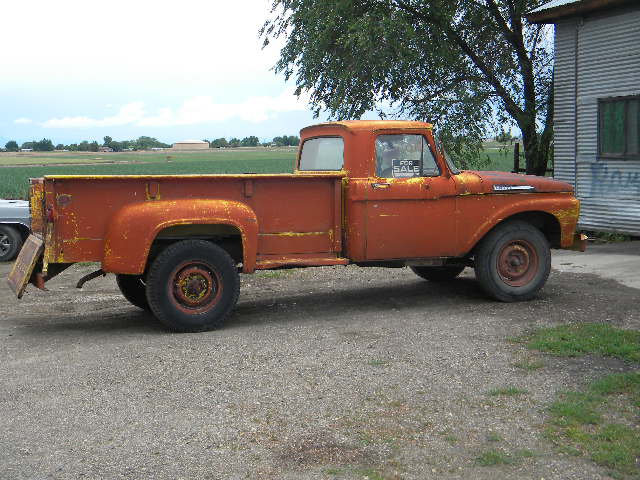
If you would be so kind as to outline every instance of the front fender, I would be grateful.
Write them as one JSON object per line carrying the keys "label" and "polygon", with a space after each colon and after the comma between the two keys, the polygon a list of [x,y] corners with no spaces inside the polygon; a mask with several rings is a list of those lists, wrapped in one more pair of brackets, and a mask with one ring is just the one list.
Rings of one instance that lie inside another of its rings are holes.
{"label": "front fender", "polygon": [[193,224],[226,225],[234,226],[240,231],[243,248],[243,271],[250,272],[255,268],[257,244],[258,223],[255,212],[246,204],[234,201],[220,200],[185,199],[184,200],[149,201],[127,205],[119,210],[112,218],[107,229],[102,267],[105,272],[128,274],[142,274],[145,269],[151,245],[160,231],[172,226]]}
{"label": "front fender", "polygon": [[[501,196],[509,201],[494,205],[490,213],[479,226],[461,238],[461,252],[469,253],[485,235],[498,224],[518,214],[541,212],[552,215],[558,222],[560,229],[560,248],[570,248],[574,241],[574,235],[580,211],[580,202],[572,194],[541,196],[545,194],[514,194]],[[477,196],[478,201],[482,201],[482,196]]]}

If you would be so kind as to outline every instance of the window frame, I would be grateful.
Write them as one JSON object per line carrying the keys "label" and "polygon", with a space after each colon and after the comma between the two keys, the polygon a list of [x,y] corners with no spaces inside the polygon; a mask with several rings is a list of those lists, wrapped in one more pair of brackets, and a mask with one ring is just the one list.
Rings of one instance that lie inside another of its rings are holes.
{"label": "window frame", "polygon": [[[377,170],[377,161],[373,161],[373,176],[380,179],[387,178],[392,178],[395,180],[406,180],[410,178],[435,178],[443,175],[443,170],[438,161],[438,158],[428,138],[423,133],[403,132],[390,132],[380,131],[376,133],[373,144],[374,152],[374,159],[377,159],[377,150],[378,138],[381,136],[389,136],[394,135],[401,136],[405,136],[409,135],[422,137],[423,145],[426,144],[431,155],[434,163],[437,169],[438,174],[428,175],[421,174],[419,177],[379,177]],[[423,151],[423,159],[421,167],[421,173],[423,173],[424,161],[424,148]]]}
{"label": "window frame", "polygon": [[[345,151],[346,145],[345,138],[340,135],[319,135],[315,136],[306,138],[301,142],[298,155],[297,162],[297,170],[301,172],[339,172],[344,170],[345,162]],[[302,155],[305,143],[311,140],[321,139],[322,138],[338,138],[342,140],[342,167],[339,169],[312,169],[314,170],[301,169],[301,165]]]}
{"label": "window frame", "polygon": [[[622,160],[640,160],[640,151],[637,153],[627,153],[628,143],[628,114],[630,101],[637,100],[640,104],[640,95],[629,95],[622,96],[599,98],[597,110],[597,152],[598,158]],[[624,140],[624,152],[619,154],[603,152],[602,147],[604,131],[603,104],[624,102],[623,136]]]}

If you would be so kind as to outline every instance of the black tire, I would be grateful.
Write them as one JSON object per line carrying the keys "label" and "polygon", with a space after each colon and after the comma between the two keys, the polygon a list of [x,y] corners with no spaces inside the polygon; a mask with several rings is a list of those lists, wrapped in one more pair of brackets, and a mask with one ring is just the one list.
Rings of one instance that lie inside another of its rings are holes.
{"label": "black tire", "polygon": [[475,267],[476,276],[481,286],[489,295],[498,300],[505,302],[525,301],[534,298],[547,281],[551,266],[551,255],[548,241],[541,231],[530,224],[522,221],[512,221],[498,226],[483,239],[475,251]]}
{"label": "black tire", "polygon": [[147,298],[151,311],[162,323],[172,330],[179,332],[197,332],[211,330],[220,327],[238,301],[240,282],[236,264],[226,251],[216,244],[201,240],[184,240],[171,245],[161,252],[152,263],[147,276]]}
{"label": "black tire", "polygon": [[414,266],[410,267],[415,274],[426,280],[434,282],[440,282],[452,280],[458,276],[463,271],[465,267],[464,265],[445,265],[443,266],[436,266],[432,267],[428,266]]}
{"label": "black tire", "polygon": [[119,274],[115,276],[117,284],[123,296],[133,305],[145,310],[150,310],[150,309],[146,294],[146,284],[145,284],[142,276],[138,275],[131,275]]}
{"label": "black tire", "polygon": [[0,225],[0,262],[9,261],[13,260],[18,254],[22,247],[23,241],[21,234],[16,228],[8,225]]}

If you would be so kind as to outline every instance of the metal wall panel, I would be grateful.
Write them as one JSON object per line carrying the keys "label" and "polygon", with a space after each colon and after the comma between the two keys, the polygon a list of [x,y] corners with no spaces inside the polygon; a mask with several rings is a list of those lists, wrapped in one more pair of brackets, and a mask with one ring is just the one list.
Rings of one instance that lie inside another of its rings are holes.
{"label": "metal wall panel", "polygon": [[554,178],[570,183],[574,186],[575,174],[575,111],[574,107],[575,101],[575,41],[576,23],[574,19],[556,24],[555,32],[554,101]]}
{"label": "metal wall panel", "polygon": [[578,164],[578,183],[577,194],[581,201],[580,227],[588,230],[621,232],[640,236],[640,162],[614,161],[582,162]]}
{"label": "metal wall panel", "polygon": [[[577,93],[572,99],[577,102],[577,124],[566,122],[567,118],[574,115],[574,104],[569,102],[569,94],[563,90],[563,97],[555,100],[556,114],[560,120],[570,124],[577,133],[578,145],[577,157],[569,159],[567,142],[570,137],[563,129],[563,123],[559,124],[562,135],[555,140],[556,150],[561,143],[561,151],[555,155],[555,167],[561,175],[571,174],[575,160],[577,167],[577,194],[582,202],[580,227],[589,230],[613,231],[640,235],[640,161],[623,161],[598,158],[598,99],[616,96],[640,95],[640,5],[633,5],[628,8],[572,20],[558,24],[556,30],[556,72],[570,70],[566,51],[575,51],[577,28],[577,63]],[[563,89],[564,85],[556,88],[556,92]]]}
{"label": "metal wall panel", "polygon": [[597,113],[598,99],[615,96],[640,94],[640,5],[620,11],[616,9],[615,14],[603,14],[585,18],[578,31],[578,163],[585,161],[589,162],[596,161],[598,124]]}

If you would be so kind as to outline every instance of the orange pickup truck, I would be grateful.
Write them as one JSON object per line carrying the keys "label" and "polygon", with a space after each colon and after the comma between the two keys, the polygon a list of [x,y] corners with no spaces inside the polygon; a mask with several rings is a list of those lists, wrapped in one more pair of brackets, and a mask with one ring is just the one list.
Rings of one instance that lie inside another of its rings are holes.
{"label": "orange pickup truck", "polygon": [[580,208],[571,185],[547,178],[498,172],[459,171],[435,143],[430,123],[401,121],[344,121],[325,123],[304,128],[293,174],[94,176],[49,176],[31,180],[30,199],[33,232],[24,246],[8,279],[13,290],[20,298],[29,282],[43,289],[45,282],[75,262],[100,262],[101,269],[81,279],[78,284],[105,273],[114,273],[123,296],[132,304],[151,311],[163,324],[176,331],[200,331],[219,327],[235,306],[239,293],[239,272],[250,274],[256,270],[350,264],[361,266],[410,267],[417,275],[431,281],[453,279],[467,266],[473,267],[480,284],[490,296],[506,302],[532,299],[544,285],[550,272],[550,248],[584,249],[585,237],[575,233]]}

